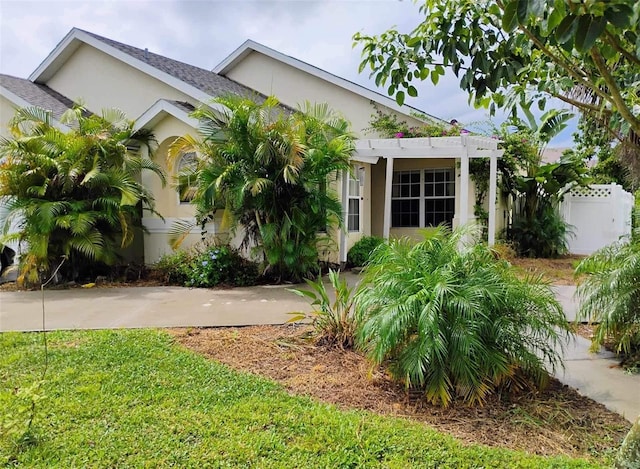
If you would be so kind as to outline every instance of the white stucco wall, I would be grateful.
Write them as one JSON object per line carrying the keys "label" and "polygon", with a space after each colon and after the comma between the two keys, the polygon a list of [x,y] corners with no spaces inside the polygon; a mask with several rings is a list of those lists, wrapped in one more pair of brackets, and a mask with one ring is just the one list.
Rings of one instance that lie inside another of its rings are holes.
{"label": "white stucco wall", "polygon": [[84,44],[78,48],[57,72],[46,84],[51,88],[73,100],[81,100],[88,109],[94,112],[98,112],[102,109],[115,107],[125,112],[130,119],[136,119],[160,98],[191,102],[195,101],[172,87],[88,45]]}
{"label": "white stucco wall", "polygon": [[13,117],[15,113],[16,107],[13,103],[4,97],[0,95],[0,136],[5,137],[10,137],[10,133],[8,128],[9,122]]}
{"label": "white stucco wall", "polygon": [[[150,264],[156,262],[162,255],[172,252],[172,248],[170,244],[170,231],[175,222],[181,219],[194,219],[194,207],[187,203],[181,203],[174,185],[174,178],[177,173],[177,168],[169,166],[167,159],[169,147],[177,137],[188,134],[195,135],[196,131],[184,122],[170,115],[166,115],[152,130],[159,144],[152,159],[162,167],[166,174],[167,184],[163,187],[160,179],[152,173],[148,172],[143,174],[142,183],[151,190],[155,197],[156,209],[164,220],[158,215],[146,212],[143,218],[143,223],[148,231],[144,238],[145,263]],[[185,249],[201,241],[200,227],[195,227],[179,246]],[[208,234],[218,234],[219,222],[208,225]]]}
{"label": "white stucco wall", "polygon": [[[364,136],[364,130],[369,127],[369,122],[375,111],[370,100],[315,76],[278,61],[258,52],[253,51],[227,73],[228,77],[266,95],[275,95],[281,102],[295,108],[306,100],[312,103],[328,103],[331,108],[340,112],[351,122],[352,129],[358,137]],[[410,116],[401,115],[402,119],[407,121],[411,125],[420,125],[420,121]],[[379,110],[387,112],[393,112],[388,108],[378,103]]]}

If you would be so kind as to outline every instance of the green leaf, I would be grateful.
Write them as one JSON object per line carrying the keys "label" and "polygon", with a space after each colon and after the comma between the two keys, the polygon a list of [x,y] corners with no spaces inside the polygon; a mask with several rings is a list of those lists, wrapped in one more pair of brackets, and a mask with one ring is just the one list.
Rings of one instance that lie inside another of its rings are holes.
{"label": "green leaf", "polygon": [[413,86],[409,86],[407,89],[407,94],[412,97],[417,97],[418,95],[417,89]]}
{"label": "green leaf", "polygon": [[395,98],[398,105],[402,106],[404,104],[405,100],[405,93],[402,91],[398,91]]}
{"label": "green leaf", "polygon": [[593,17],[585,15],[579,19],[575,39],[575,46],[577,50],[582,52],[590,50],[593,46],[598,37],[602,34],[606,26],[606,18],[602,17]]}
{"label": "green leaf", "polygon": [[517,7],[518,5],[516,0],[513,0],[505,5],[504,12],[502,20],[502,26],[505,31],[510,32],[516,28],[518,23],[516,15],[517,13]]}
{"label": "green leaf", "polygon": [[529,4],[528,5],[528,10],[533,16],[537,18],[542,16],[545,10],[546,4],[545,0],[528,0]]}
{"label": "green leaf", "polygon": [[438,84],[439,78],[439,74],[435,73],[432,73],[431,76],[431,80],[434,86]]}
{"label": "green leaf", "polygon": [[567,15],[561,22],[557,28],[555,34],[556,39],[560,44],[564,44],[569,42],[573,42],[573,38],[577,25],[577,18],[572,15]]}
{"label": "green leaf", "polygon": [[518,0],[517,2],[516,13],[517,19],[520,24],[525,24],[529,14],[530,2],[534,0]]}
{"label": "green leaf", "polygon": [[630,20],[633,15],[633,10],[627,5],[621,5],[613,5],[609,8],[607,8],[604,14],[605,18],[613,25],[619,28],[626,28],[629,24]]}
{"label": "green leaf", "polygon": [[411,48],[415,47],[417,45],[421,44],[422,40],[423,39],[419,36],[412,36],[414,37],[410,37],[406,42],[406,45]]}
{"label": "green leaf", "polygon": [[538,107],[540,111],[543,111],[545,109],[546,105],[546,98],[542,98],[538,100]]}
{"label": "green leaf", "polygon": [[562,21],[564,17],[563,13],[559,8],[554,8],[547,20],[547,30],[550,34]]}

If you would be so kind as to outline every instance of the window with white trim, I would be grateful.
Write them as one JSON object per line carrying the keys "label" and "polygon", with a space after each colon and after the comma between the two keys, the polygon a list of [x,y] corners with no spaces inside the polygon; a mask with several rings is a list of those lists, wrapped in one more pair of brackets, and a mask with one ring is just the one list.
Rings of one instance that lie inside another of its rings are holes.
{"label": "window with white trim", "polygon": [[361,212],[362,200],[361,193],[362,189],[361,182],[359,178],[360,171],[359,171],[358,167],[354,167],[349,175],[348,184],[348,212],[347,223],[348,231],[353,232],[359,232],[361,229]]}
{"label": "window with white trim", "polygon": [[195,152],[189,152],[182,155],[179,161],[177,169],[177,174],[179,179],[178,186],[179,199],[180,203],[189,203],[193,199],[196,188],[195,183],[195,170],[197,166],[197,161]]}
{"label": "window with white trim", "polygon": [[391,205],[392,227],[421,227],[436,226],[443,223],[451,226],[455,211],[455,172],[453,168],[443,168],[439,169],[433,169],[402,171],[394,171],[392,184]]}

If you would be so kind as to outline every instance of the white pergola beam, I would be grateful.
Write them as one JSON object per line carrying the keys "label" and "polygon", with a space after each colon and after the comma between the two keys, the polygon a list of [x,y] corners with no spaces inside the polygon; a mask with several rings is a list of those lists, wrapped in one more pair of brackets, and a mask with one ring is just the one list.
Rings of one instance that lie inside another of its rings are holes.
{"label": "white pergola beam", "polygon": [[434,137],[398,139],[363,139],[356,142],[353,159],[364,161],[371,158],[386,158],[386,175],[384,200],[383,237],[388,239],[390,235],[391,223],[391,199],[394,159],[459,159],[460,163],[459,205],[457,213],[459,225],[465,225],[469,220],[469,203],[470,185],[469,162],[471,158],[490,158],[488,240],[490,245],[495,244],[497,177],[497,159],[503,155],[504,150],[498,149],[499,140],[487,137],[473,136],[467,134],[454,137]]}
{"label": "white pergola beam", "polygon": [[488,158],[495,154],[501,155],[504,150],[475,149],[473,153],[468,155],[464,147],[457,148],[449,147],[431,147],[415,148],[398,147],[394,148],[356,148],[352,158],[356,159],[363,158],[382,157],[405,158],[460,158],[464,154],[470,158]]}

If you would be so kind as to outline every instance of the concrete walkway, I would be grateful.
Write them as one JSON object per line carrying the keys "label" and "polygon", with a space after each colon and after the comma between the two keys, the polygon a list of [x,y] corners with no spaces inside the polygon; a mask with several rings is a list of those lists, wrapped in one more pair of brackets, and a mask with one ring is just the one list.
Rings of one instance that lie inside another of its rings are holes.
{"label": "concrete walkway", "polygon": [[[556,371],[555,376],[562,382],[576,389],[582,394],[603,404],[608,408],[619,413],[633,423],[640,414],[640,374],[627,374],[619,367],[619,363],[614,354],[603,349],[596,353],[590,353],[590,341],[580,336],[576,336],[566,344],[563,358],[564,368]],[[557,298],[562,305],[569,321],[575,321],[577,305],[574,299],[575,286],[554,286]]]}
{"label": "concrete walkway", "polygon": [[[113,328],[234,326],[268,324],[281,324],[292,318],[288,313],[295,311],[311,311],[307,301],[286,290],[287,286],[260,286],[225,290],[192,289],[176,287],[141,287],[58,290],[45,292],[46,329],[90,329]],[[617,362],[609,352],[589,353],[589,341],[580,336],[567,343],[564,355],[565,369],[557,371],[556,378],[632,421],[640,414],[640,375],[627,375],[617,367]],[[42,329],[41,292],[0,292],[0,331],[33,331]],[[570,321],[575,319],[574,287],[553,287]],[[355,284],[359,277],[347,273],[349,284]]]}

